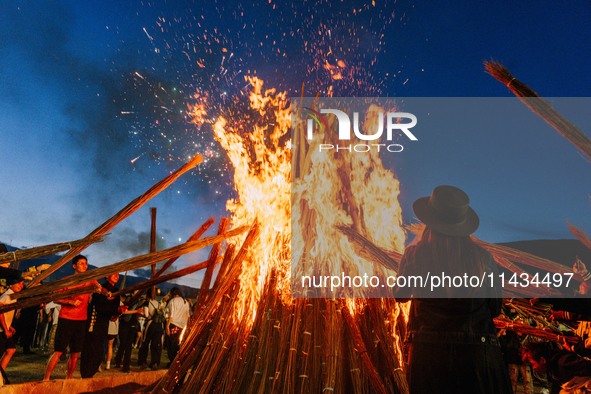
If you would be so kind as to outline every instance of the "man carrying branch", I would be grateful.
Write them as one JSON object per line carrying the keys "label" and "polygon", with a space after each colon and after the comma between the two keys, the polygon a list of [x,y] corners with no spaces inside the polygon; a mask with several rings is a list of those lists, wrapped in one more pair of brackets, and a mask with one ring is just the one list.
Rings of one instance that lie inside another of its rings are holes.
{"label": "man carrying branch", "polygon": [[[48,362],[43,380],[49,380],[54,369],[63,353],[70,347],[70,357],[67,364],[67,374],[66,379],[71,379],[84,343],[88,310],[88,305],[92,294],[82,294],[54,301],[61,305],[56,334],[54,352]],[[75,272],[74,275],[85,273],[88,267],[88,262],[86,257],[82,255],[76,255],[72,261],[72,266]],[[80,284],[73,287],[82,287],[86,286],[90,283],[95,283],[97,287],[97,292],[101,292],[101,287],[96,280],[94,281]]]}

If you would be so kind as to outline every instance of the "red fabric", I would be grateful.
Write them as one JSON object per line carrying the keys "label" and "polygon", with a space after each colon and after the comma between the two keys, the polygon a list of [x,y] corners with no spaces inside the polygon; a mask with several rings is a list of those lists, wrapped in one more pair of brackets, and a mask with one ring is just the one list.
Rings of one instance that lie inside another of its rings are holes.
{"label": "red fabric", "polygon": [[[78,321],[87,319],[88,310],[88,306],[92,293],[65,298],[58,301],[63,302],[67,302],[60,305],[62,305],[59,316],[61,318]],[[97,281],[92,281],[81,284],[69,287],[67,288],[69,289],[86,286]],[[81,302],[77,307],[73,305],[69,305],[67,301],[74,301],[79,299]]]}

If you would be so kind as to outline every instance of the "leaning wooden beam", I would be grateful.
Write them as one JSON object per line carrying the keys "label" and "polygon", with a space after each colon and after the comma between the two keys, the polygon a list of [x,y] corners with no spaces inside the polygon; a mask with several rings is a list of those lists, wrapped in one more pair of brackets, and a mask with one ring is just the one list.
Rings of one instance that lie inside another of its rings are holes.
{"label": "leaning wooden beam", "polygon": [[[68,297],[95,292],[97,287],[93,283],[91,285],[63,290],[64,291],[53,292],[32,297],[22,298],[12,304],[0,305],[0,313],[16,309],[20,309],[38,305],[51,301]],[[209,261],[203,261],[172,273],[138,283],[129,287],[118,291],[112,294],[112,297],[117,297],[123,294],[147,289],[154,285],[182,277],[191,274],[207,267]]]}
{"label": "leaning wooden beam", "polygon": [[340,225],[336,228],[348,237],[350,242],[354,244],[356,253],[361,257],[365,258],[368,260],[377,262],[386,268],[391,270],[398,271],[400,259],[402,255],[400,253],[393,251],[386,252],[382,249],[378,247],[358,232],[351,226]]}
{"label": "leaning wooden beam", "polygon": [[[500,265],[506,267],[511,267],[512,262],[516,262],[555,273],[559,273],[564,274],[573,272],[567,266],[539,257],[532,254],[508,247],[485,242],[475,237],[471,237],[474,241],[489,252],[497,262],[501,261]],[[393,269],[393,261],[396,265],[396,272],[402,255],[396,252],[387,251],[374,244],[370,241],[358,233],[351,226],[339,226],[338,229],[346,234],[351,242],[356,243],[356,250],[363,250],[367,255],[361,257],[372,258],[377,262],[389,269]],[[539,287],[534,294],[548,296],[560,296],[561,294],[557,289],[546,287]],[[424,225],[419,223],[408,226],[409,230],[416,234],[421,234]],[[517,288],[507,285],[512,291],[521,291],[524,296],[534,296],[524,288]],[[517,267],[513,267],[512,272],[526,272]]]}
{"label": "leaning wooden beam", "polygon": [[[209,258],[207,261],[207,268],[201,284],[199,293],[196,302],[194,306],[194,310],[198,310],[200,306],[204,303],[207,298],[209,291],[211,280],[213,276],[213,272],[221,247],[221,243],[217,243],[219,244],[214,244],[210,252]],[[219,225],[218,230],[218,234],[223,234],[226,230],[229,225],[229,219],[223,217]]]}
{"label": "leaning wooden beam", "polygon": [[[214,222],[214,218],[210,217],[207,221],[203,223],[200,227],[186,242],[198,240],[207,230]],[[160,277],[164,271],[165,271],[181,256],[176,256],[166,261],[155,274],[152,279]],[[142,291],[138,291],[134,293],[131,299],[126,302],[130,305],[132,305],[142,296],[143,292]],[[125,291],[129,293],[129,290]]]}
{"label": "leaning wooden beam", "polygon": [[488,243],[480,240],[474,237],[475,241],[495,257],[500,256],[505,258],[511,261],[521,263],[536,268],[556,273],[566,274],[567,273],[572,273],[572,268],[538,256],[512,248],[495,244]]}
{"label": "leaning wooden beam", "polygon": [[230,230],[224,234],[185,243],[171,248],[148,254],[134,257],[108,266],[97,268],[87,272],[69,276],[60,280],[39,286],[32,287],[12,295],[13,298],[20,298],[33,296],[56,290],[73,285],[101,278],[109,275],[115,273],[128,271],[149,265],[153,263],[192,252],[245,232],[250,228],[247,226],[243,226],[238,228]]}
{"label": "leaning wooden beam", "polygon": [[[198,240],[207,230],[215,221],[213,217],[211,217],[203,223],[188,239],[187,242],[192,241]],[[153,277],[158,277],[170,267],[179,257],[175,257],[170,259],[163,264],[156,273]]]}
{"label": "leaning wooden beam", "polygon": [[89,236],[85,238],[73,241],[52,244],[35,247],[3,253],[0,254],[0,263],[11,262],[15,262],[32,259],[57,253],[80,246],[85,246],[96,242],[100,242],[102,237],[100,236]]}
{"label": "leaning wooden beam", "polygon": [[[192,169],[202,162],[203,156],[197,154],[191,160],[186,163],[176,171],[160,181],[143,194],[132,201],[115,215],[102,224],[90,233],[88,237],[100,237],[106,234],[119,223],[136,211],[148,201],[170,185],[186,172]],[[77,246],[69,251],[59,260],[32,281],[29,286],[33,286],[50,275],[61,267],[86,248],[85,246]]]}
{"label": "leaning wooden beam", "polygon": [[542,98],[532,89],[517,79],[501,64],[497,62],[492,61],[483,63],[487,72],[500,82],[506,85],[511,92],[521,100],[524,104],[556,130],[560,134],[565,138],[590,159],[591,159],[591,139],[567,119],[555,110],[547,101]]}
{"label": "leaning wooden beam", "polygon": [[115,292],[112,296],[118,296],[122,294],[132,293],[132,292],[144,290],[161,283],[182,277],[193,273],[206,268],[208,265],[208,261],[203,261],[180,270],[164,275],[146,280]]}
{"label": "leaning wooden beam", "polygon": [[[523,264],[555,273],[559,273],[563,274],[572,272],[572,269],[566,266],[544,258],[539,257],[529,253],[505,246],[489,243],[472,236],[471,237],[474,241],[493,255],[493,258],[502,257],[511,261]],[[421,234],[425,225],[421,223],[417,223],[406,227],[416,235]]]}
{"label": "leaning wooden beam", "polygon": [[65,290],[57,292],[53,292],[29,298],[20,299],[16,302],[11,304],[6,304],[0,305],[0,313],[4,313],[11,310],[20,309],[34,306],[38,306],[44,303],[47,303],[51,301],[84,294],[92,293],[98,290],[96,284],[88,284],[90,285]]}
{"label": "leaning wooden beam", "polygon": [[221,300],[231,288],[242,269],[242,261],[246,256],[253,242],[258,238],[259,228],[258,222],[252,225],[243,243],[241,248],[236,255],[230,265],[229,269],[223,279],[219,282],[219,286],[215,289],[209,301],[202,310],[196,321],[191,326],[184,345],[182,346],[166,374],[151,392],[153,393],[172,392],[175,386],[179,385],[181,379],[193,365],[186,360],[190,356],[192,351],[201,332],[207,325],[212,316],[217,309]]}

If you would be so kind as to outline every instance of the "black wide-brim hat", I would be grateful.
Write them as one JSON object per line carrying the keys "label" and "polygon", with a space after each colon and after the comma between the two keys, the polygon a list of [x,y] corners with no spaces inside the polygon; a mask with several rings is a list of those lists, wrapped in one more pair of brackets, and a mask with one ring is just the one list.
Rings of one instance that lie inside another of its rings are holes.
{"label": "black wide-brim hat", "polygon": [[466,236],[475,232],[479,225],[479,219],[477,214],[469,205],[469,198],[467,194],[457,187],[446,185],[441,185],[433,189],[431,196],[419,198],[413,203],[413,209],[418,219],[434,230],[440,233],[451,236]]}

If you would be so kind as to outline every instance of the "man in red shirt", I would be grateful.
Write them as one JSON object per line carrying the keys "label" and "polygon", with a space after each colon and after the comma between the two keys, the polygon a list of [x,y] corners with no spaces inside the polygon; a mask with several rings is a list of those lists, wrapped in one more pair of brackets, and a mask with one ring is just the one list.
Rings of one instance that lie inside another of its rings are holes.
{"label": "man in red shirt", "polygon": [[[61,306],[56,333],[54,351],[48,362],[43,380],[49,380],[52,372],[69,345],[70,351],[70,355],[67,365],[67,374],[66,379],[70,379],[72,376],[77,364],[78,358],[83,346],[87,319],[88,305],[91,298],[91,294],[83,294],[54,301]],[[72,264],[75,274],[86,272],[88,265],[87,258],[82,255],[78,255],[72,259]],[[87,286],[89,282],[70,287],[71,288]],[[97,281],[93,281],[99,289],[100,287]]]}

